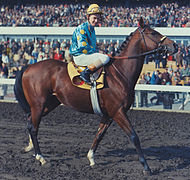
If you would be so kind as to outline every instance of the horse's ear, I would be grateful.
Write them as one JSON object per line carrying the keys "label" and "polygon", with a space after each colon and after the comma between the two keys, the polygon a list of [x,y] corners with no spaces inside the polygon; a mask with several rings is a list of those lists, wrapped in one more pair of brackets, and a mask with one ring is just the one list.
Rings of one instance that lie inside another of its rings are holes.
{"label": "horse's ear", "polygon": [[145,25],[143,18],[141,17],[139,21],[139,25],[142,29]]}

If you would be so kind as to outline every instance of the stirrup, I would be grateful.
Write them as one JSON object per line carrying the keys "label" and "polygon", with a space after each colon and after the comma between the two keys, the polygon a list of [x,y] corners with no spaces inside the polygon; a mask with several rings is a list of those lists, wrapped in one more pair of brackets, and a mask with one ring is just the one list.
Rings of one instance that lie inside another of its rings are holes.
{"label": "stirrup", "polygon": [[89,79],[87,79],[84,77],[80,75],[79,78],[88,84],[91,85],[92,83],[89,76]]}
{"label": "stirrup", "polygon": [[88,84],[91,84],[90,75],[92,72],[87,66],[80,74],[79,78],[80,76],[80,80],[81,79]]}

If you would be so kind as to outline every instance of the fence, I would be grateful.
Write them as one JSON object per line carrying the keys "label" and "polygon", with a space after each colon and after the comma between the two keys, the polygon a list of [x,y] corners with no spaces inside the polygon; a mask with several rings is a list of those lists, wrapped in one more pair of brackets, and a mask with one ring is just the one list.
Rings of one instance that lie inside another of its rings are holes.
{"label": "fence", "polygon": [[[190,86],[186,86],[158,85],[149,85],[137,84],[135,88],[135,101],[133,105],[133,106],[138,108],[142,107],[148,109],[162,109],[160,110],[166,109],[170,109],[175,111],[178,110],[184,111],[189,111],[190,109],[190,103],[188,104],[189,99],[190,101]],[[5,102],[16,102],[13,89],[15,81],[15,79],[0,79],[0,98]],[[163,99],[162,99],[162,103],[158,104],[151,103],[150,99],[156,95],[157,93],[161,94]],[[146,106],[142,106],[142,104],[141,100],[145,97],[140,97],[142,96],[142,92],[147,93],[147,101],[148,103],[146,108]]]}
{"label": "fence", "polygon": [[[54,40],[56,39],[61,41],[62,40],[71,40],[72,34],[75,28],[76,27],[0,27],[0,40],[14,39],[15,40],[32,40],[38,38],[43,39]],[[107,42],[117,41],[122,42],[130,33],[135,31],[136,27],[96,27],[97,42],[98,41],[105,41],[103,42],[109,41]],[[171,39],[178,43],[182,43],[185,45],[190,44],[190,28],[155,28],[155,31],[156,30],[162,34],[167,36]]]}

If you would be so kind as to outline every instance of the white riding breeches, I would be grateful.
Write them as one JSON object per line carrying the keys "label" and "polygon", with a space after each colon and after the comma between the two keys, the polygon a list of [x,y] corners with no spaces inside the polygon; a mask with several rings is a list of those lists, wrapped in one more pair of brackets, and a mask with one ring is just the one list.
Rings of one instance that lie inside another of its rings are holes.
{"label": "white riding breeches", "polygon": [[108,56],[104,54],[99,53],[95,53],[93,54],[82,54],[78,56],[74,56],[73,59],[75,63],[76,64],[80,66],[87,66],[92,64],[96,61],[99,60],[103,63],[101,64],[104,65],[108,63],[110,59],[109,56]]}

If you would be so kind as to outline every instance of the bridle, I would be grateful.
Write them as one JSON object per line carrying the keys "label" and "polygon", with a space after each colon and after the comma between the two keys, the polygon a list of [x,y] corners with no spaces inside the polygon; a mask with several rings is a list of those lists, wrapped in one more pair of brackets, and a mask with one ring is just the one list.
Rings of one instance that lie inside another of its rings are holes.
{"label": "bridle", "polygon": [[[131,59],[135,59],[140,57],[144,57],[144,56],[160,52],[161,51],[166,53],[167,52],[167,48],[166,45],[161,45],[162,42],[164,42],[164,40],[168,37],[164,36],[162,37],[159,42],[158,42],[154,40],[150,37],[147,34],[146,37],[148,38],[152,41],[157,44],[157,48],[150,51],[148,51],[147,44],[145,40],[145,37],[144,32],[147,27],[146,25],[143,29],[139,27],[137,30],[139,31],[144,42],[146,49],[147,52],[132,56],[112,56],[114,57],[110,56],[110,57],[114,59],[112,60],[118,60],[125,59],[123,60]],[[119,70],[114,64],[113,62],[112,65],[117,72],[123,79],[128,79],[128,83],[129,81],[129,79],[121,72]]]}
{"label": "bridle", "polygon": [[140,57],[141,57],[152,54],[157,53],[161,51],[163,52],[167,52],[167,48],[166,45],[161,45],[162,41],[163,43],[164,41],[167,37],[168,36],[163,36],[160,40],[159,42],[158,42],[154,40],[150,37],[147,34],[146,37],[148,38],[156,44],[157,44],[157,48],[150,51],[148,51],[147,44],[145,40],[144,32],[147,27],[146,25],[143,29],[140,27],[137,29],[140,33],[143,40],[146,48],[146,52],[145,53],[137,54],[139,55],[129,56],[116,56],[112,57],[111,55],[107,55],[111,57],[111,58],[118,59],[134,59]]}

